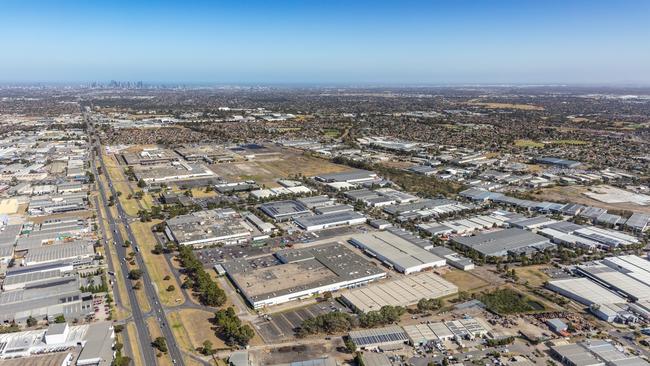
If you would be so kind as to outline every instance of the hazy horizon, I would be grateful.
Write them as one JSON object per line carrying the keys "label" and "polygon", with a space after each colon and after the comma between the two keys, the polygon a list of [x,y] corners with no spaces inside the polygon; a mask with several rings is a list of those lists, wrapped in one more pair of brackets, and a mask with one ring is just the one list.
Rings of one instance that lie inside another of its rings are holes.
{"label": "hazy horizon", "polygon": [[506,1],[484,2],[460,1],[431,2],[403,1],[309,2],[287,1],[272,2],[252,1],[244,3],[121,1],[106,3],[71,1],[52,2],[27,0],[0,2],[0,31],[6,35],[2,42],[3,56],[0,60],[0,83],[82,83],[113,80],[142,81],[152,84],[210,84],[249,85],[253,84],[384,85],[418,86],[515,84],[520,85],[650,85],[650,21],[650,2],[644,1]]}

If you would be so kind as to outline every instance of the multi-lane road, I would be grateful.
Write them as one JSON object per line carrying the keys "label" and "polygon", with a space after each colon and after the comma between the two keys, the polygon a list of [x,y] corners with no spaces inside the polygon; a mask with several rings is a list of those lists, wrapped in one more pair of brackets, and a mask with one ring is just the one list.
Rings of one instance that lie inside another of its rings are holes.
{"label": "multi-lane road", "polygon": [[[112,266],[119,265],[122,272],[131,306],[132,319],[137,329],[139,346],[143,362],[147,365],[156,365],[157,358],[155,352],[150,343],[151,339],[149,333],[146,322],[147,317],[156,317],[162,334],[166,338],[168,350],[174,364],[180,365],[184,364],[181,351],[167,322],[164,306],[160,302],[157,291],[140,254],[134,256],[138,266],[143,271],[142,282],[144,286],[141,290],[135,290],[127,277],[129,270],[125,258],[127,258],[127,248],[123,245],[127,239],[134,246],[139,245],[129,225],[129,218],[118,199],[114,199],[118,217],[114,217],[108,205],[108,195],[105,188],[98,179],[98,184],[101,202],[104,206],[109,228],[117,254],[120,259],[119,264],[113,263]],[[103,161],[101,153],[101,147],[97,139],[93,144],[93,156],[95,149],[100,153],[97,157],[99,161],[109,186],[109,194],[117,198],[117,192]],[[144,313],[137,300],[135,291],[144,291],[152,309],[149,313]],[[86,121],[91,142],[95,139],[95,132],[92,124],[86,115]],[[94,159],[91,159],[93,172],[97,178],[99,178],[97,167]],[[124,226],[127,238],[124,238],[122,232],[119,228],[120,223]],[[120,301],[118,296],[115,301]],[[100,226],[105,229],[104,224]]]}

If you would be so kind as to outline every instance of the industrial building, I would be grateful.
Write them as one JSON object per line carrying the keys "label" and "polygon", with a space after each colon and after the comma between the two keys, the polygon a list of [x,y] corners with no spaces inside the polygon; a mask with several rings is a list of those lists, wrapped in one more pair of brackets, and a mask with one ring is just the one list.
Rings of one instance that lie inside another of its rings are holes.
{"label": "industrial building", "polygon": [[310,297],[314,295],[363,285],[386,276],[386,273],[338,242],[306,248],[279,251],[262,266],[258,265],[256,261],[238,260],[224,263],[223,266],[229,278],[240,291],[251,306],[255,309]]}
{"label": "industrial building", "polygon": [[297,217],[294,220],[298,226],[307,231],[315,231],[335,227],[356,225],[365,223],[367,219],[363,214],[353,211],[342,211],[311,216]]}
{"label": "industrial building", "polygon": [[[68,365],[76,357],[76,365],[106,366],[111,364],[115,356],[113,348],[115,341],[115,334],[111,322],[100,322],[96,323],[72,326],[66,323],[57,323],[51,324],[46,328],[12,333],[0,334],[0,343],[4,345],[0,349],[0,359],[5,360],[2,364],[7,360],[14,359],[25,364],[54,365]],[[75,354],[80,350],[78,356]]]}
{"label": "industrial building", "polygon": [[445,236],[451,234],[468,235],[478,230],[482,230],[505,226],[512,218],[494,213],[490,215],[481,215],[470,217],[464,219],[443,221],[439,222],[417,224],[419,230],[426,232],[434,236]]}
{"label": "industrial building", "polygon": [[378,310],[387,305],[407,307],[415,304],[422,299],[428,299],[439,298],[458,293],[458,287],[435,274],[430,272],[423,272],[411,276],[405,277],[387,282],[372,284],[361,288],[348,290],[341,295],[342,300],[356,310],[364,312]]}
{"label": "industrial building", "polygon": [[74,262],[80,262],[90,260],[95,257],[94,245],[92,242],[81,240],[76,240],[78,241],[67,242],[60,244],[47,246],[43,246],[29,249],[27,253],[22,259],[22,264],[26,266],[56,262],[63,260],[70,260]]}
{"label": "industrial building", "polygon": [[572,299],[584,305],[588,306],[606,304],[611,304],[624,303],[627,301],[622,297],[602,286],[584,277],[572,278],[553,280],[548,282],[546,287],[564,296]]}
{"label": "industrial building", "polygon": [[555,245],[550,243],[548,239],[528,231],[520,229],[513,228],[476,235],[468,237],[456,237],[452,239],[456,244],[467,250],[472,250],[484,257],[504,257],[509,254],[518,255],[522,253],[529,254],[555,247]]}
{"label": "industrial building", "polygon": [[260,210],[273,219],[278,222],[287,221],[298,217],[312,215],[313,213],[303,204],[296,200],[285,200],[283,201],[277,201],[265,203],[258,206]]}
{"label": "industrial building", "polygon": [[627,355],[618,349],[612,344],[606,341],[598,339],[589,339],[579,343],[554,346],[551,347],[551,354],[567,366],[647,366],[650,364],[640,357]]}
{"label": "industrial building", "polygon": [[92,304],[92,293],[81,293],[79,279],[75,276],[57,278],[42,282],[25,286],[19,289],[4,292],[0,294],[0,321],[11,322],[11,321],[22,322],[31,316],[36,319],[48,318],[52,320],[59,315],[63,315],[69,318],[81,318],[93,313]]}
{"label": "industrial building", "polygon": [[321,195],[317,196],[313,196],[309,197],[299,198],[296,200],[309,209],[313,209],[326,207],[335,205],[336,201],[326,195]]}
{"label": "industrial building", "polygon": [[178,154],[186,160],[191,162],[202,161],[209,164],[229,162],[234,161],[237,155],[234,153],[223,147],[210,144],[203,145],[185,145],[174,150]]}
{"label": "industrial building", "polygon": [[350,332],[349,337],[357,347],[357,350],[363,349],[366,350],[370,350],[379,349],[384,351],[403,347],[409,340],[409,339],[405,331],[400,326],[388,326],[388,327],[359,330]]}
{"label": "industrial building", "polygon": [[[175,217],[166,221],[165,232],[169,239],[180,245],[188,245],[199,247],[207,245],[218,244],[230,245],[240,243],[249,240],[257,240],[268,237],[270,233],[273,229],[269,227],[258,218],[256,220],[249,216],[248,221],[244,220],[240,214],[231,209],[217,209],[211,210],[201,211]],[[259,229],[258,226],[262,228],[264,232]]]}
{"label": "industrial building", "polygon": [[606,258],[598,262],[577,266],[576,269],[579,273],[605,286],[625,295],[632,301],[642,301],[646,302],[650,301],[650,262],[637,256],[631,255],[612,257]]}
{"label": "industrial building", "polygon": [[638,213],[634,213],[626,220],[625,225],[627,227],[638,233],[642,233],[646,231],[650,228],[650,215],[646,214]]}
{"label": "industrial building", "polygon": [[552,157],[540,157],[535,159],[535,163],[557,166],[563,168],[576,168],[582,164],[577,161],[569,160],[560,158]]}
{"label": "industrial building", "polygon": [[428,250],[440,257],[445,259],[447,264],[456,268],[466,271],[473,270],[475,266],[472,260],[446,247],[442,246],[435,246]]}
{"label": "industrial building", "polygon": [[547,319],[546,323],[549,327],[549,329],[556,333],[563,335],[567,335],[568,326],[565,322],[558,318]]}
{"label": "industrial building", "polygon": [[407,274],[421,271],[428,268],[439,267],[446,265],[445,259],[441,258],[398,235],[387,231],[353,235],[349,242],[362,249],[371,256],[376,257],[388,266],[402,273]]}
{"label": "industrial building", "polygon": [[297,186],[285,187],[279,187],[267,189],[252,190],[250,193],[250,196],[257,199],[261,199],[281,196],[284,195],[307,195],[312,193],[312,189],[302,185]]}
{"label": "industrial building", "polygon": [[122,153],[122,158],[127,165],[150,165],[170,163],[179,160],[179,157],[173,151],[159,148],[144,148],[139,153],[129,152]]}
{"label": "industrial building", "polygon": [[165,183],[184,180],[213,178],[216,180],[217,176],[215,173],[205,166],[201,164],[194,164],[181,161],[166,165],[143,166],[137,167],[134,171],[137,180],[142,180],[147,183],[151,184],[160,183]]}
{"label": "industrial building", "polygon": [[74,193],[76,194],[54,195],[47,197],[40,197],[32,199],[29,203],[28,210],[27,210],[30,215],[35,216],[47,215],[75,211],[84,210],[86,207],[87,194],[83,193]]}
{"label": "industrial building", "polygon": [[315,176],[314,179],[320,182],[327,183],[337,182],[352,183],[350,184],[370,182],[379,179],[376,173],[367,170],[355,169],[355,170],[338,173],[334,173],[322,175]]}
{"label": "industrial building", "polygon": [[383,211],[390,215],[406,219],[410,218],[435,217],[457,213],[472,209],[475,207],[470,204],[464,204],[457,201],[445,199],[422,199],[417,201],[407,203],[391,205],[385,207]]}

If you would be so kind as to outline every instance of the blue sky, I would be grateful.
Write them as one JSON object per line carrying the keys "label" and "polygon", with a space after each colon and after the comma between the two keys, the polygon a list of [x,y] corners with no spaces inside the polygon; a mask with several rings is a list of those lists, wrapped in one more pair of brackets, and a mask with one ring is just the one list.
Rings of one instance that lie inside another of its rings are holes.
{"label": "blue sky", "polygon": [[422,84],[460,83],[650,83],[650,1],[552,0],[476,1],[357,1],[315,0],[293,1],[54,1],[0,0],[0,81],[75,81],[136,80],[170,82],[265,83],[369,83]]}

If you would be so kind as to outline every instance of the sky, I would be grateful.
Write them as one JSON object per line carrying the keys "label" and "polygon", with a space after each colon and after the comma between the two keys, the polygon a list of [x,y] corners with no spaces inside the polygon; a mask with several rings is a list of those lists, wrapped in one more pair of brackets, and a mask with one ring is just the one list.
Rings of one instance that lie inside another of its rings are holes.
{"label": "sky", "polygon": [[157,82],[218,83],[420,84],[424,85],[517,83],[528,84],[650,84],[650,0],[602,0],[476,0],[422,1],[398,0],[208,1],[108,1],[67,1],[0,0],[0,82],[78,82],[111,80]]}

